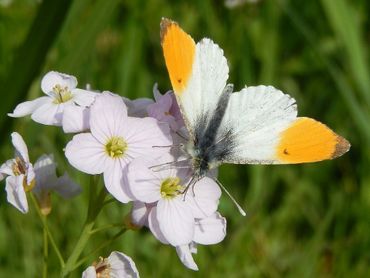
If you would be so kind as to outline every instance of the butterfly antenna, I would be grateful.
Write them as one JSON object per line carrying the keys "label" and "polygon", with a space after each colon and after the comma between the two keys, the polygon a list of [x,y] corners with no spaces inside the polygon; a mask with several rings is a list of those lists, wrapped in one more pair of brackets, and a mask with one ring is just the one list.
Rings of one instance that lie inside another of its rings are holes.
{"label": "butterfly antenna", "polygon": [[222,189],[229,197],[235,205],[239,211],[239,212],[242,216],[246,216],[246,212],[243,209],[233,197],[228,191],[221,183],[218,179],[215,179],[215,180],[217,183]]}
{"label": "butterfly antenna", "polygon": [[159,146],[157,145],[151,147],[153,148],[170,148],[175,147],[177,148],[182,147],[183,144],[175,144],[171,145]]}
{"label": "butterfly antenna", "polygon": [[165,168],[165,166],[169,166],[175,168],[189,168],[189,165],[188,167],[184,167],[179,165],[179,167],[176,166],[176,164],[183,162],[188,161],[188,159],[183,159],[185,160],[180,160],[172,161],[156,165],[150,167],[148,168],[156,172],[167,169],[169,168]]}

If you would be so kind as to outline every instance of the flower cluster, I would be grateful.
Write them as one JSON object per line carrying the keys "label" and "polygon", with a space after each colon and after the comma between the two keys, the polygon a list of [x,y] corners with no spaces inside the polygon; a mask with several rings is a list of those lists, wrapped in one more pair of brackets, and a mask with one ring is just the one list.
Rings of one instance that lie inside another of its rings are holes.
{"label": "flower cluster", "polygon": [[[155,85],[153,90],[154,100],[146,99],[130,100],[107,91],[100,92],[78,89],[76,77],[56,72],[48,72],[41,81],[41,89],[47,96],[19,104],[9,116],[18,117],[30,115],[34,121],[48,125],[62,126],[64,133],[76,133],[65,148],[65,154],[70,164],[80,171],[92,175],[103,174],[106,190],[121,203],[134,202],[128,224],[135,227],[146,226],[160,242],[174,246],[182,263],[190,269],[197,270],[198,268],[192,257],[197,244],[210,245],[222,241],[226,234],[226,220],[217,211],[221,190],[212,177],[205,177],[197,181],[193,181],[193,173],[188,160],[181,148],[187,135],[183,120],[174,95],[170,90],[162,96]],[[28,211],[25,192],[32,189],[38,198],[41,209],[47,211],[50,203],[49,192],[54,190],[66,197],[70,197],[79,192],[79,187],[68,179],[67,175],[57,178],[55,174],[55,166],[52,156],[42,156],[33,167],[28,158],[27,148],[19,135],[15,133],[12,136],[16,152],[16,158],[5,163],[0,169],[0,173],[8,175],[6,187],[9,202],[23,212]],[[108,259],[104,259],[86,271],[83,277],[92,277],[88,273],[98,273],[107,267],[110,257],[121,262],[126,255],[114,251]],[[31,188],[36,180],[36,187]]]}

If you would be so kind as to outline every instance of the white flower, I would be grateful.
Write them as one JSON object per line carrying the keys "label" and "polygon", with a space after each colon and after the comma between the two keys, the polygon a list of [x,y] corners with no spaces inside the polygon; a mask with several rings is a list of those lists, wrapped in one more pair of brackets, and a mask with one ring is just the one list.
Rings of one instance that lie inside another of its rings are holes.
{"label": "white flower", "polygon": [[101,95],[97,96],[95,101],[91,108],[89,121],[91,132],[75,135],[66,147],[66,157],[73,166],[79,170],[89,174],[99,174],[104,173],[104,180],[106,188],[115,198],[124,203],[131,201],[124,179],[124,171],[126,167],[134,158],[145,155],[145,156],[154,157],[169,150],[165,148],[153,148],[154,145],[164,146],[171,145],[172,141],[170,138],[168,125],[160,124],[153,118],[136,118],[127,116],[127,109],[121,97],[104,91]]}
{"label": "white flower", "polygon": [[15,149],[15,158],[7,161],[0,167],[1,179],[3,179],[6,175],[6,183],[7,201],[23,213],[28,213],[28,204],[25,191],[29,191],[33,188],[34,184],[35,174],[32,165],[29,160],[28,151],[27,147],[23,139],[16,131],[11,134],[12,139],[12,143]]}
{"label": "white flower", "polygon": [[226,219],[217,212],[211,216],[203,219],[197,219],[195,227],[194,236],[193,241],[189,244],[178,246],[176,248],[177,253],[181,261],[184,265],[190,269],[194,270],[198,270],[198,267],[193,259],[192,254],[197,252],[196,245],[198,244],[207,245],[216,244],[220,242],[225,238],[226,234]]}
{"label": "white flower", "polygon": [[101,277],[101,278],[105,277],[120,278],[139,278],[139,274],[135,264],[133,260],[128,256],[121,252],[113,251],[109,257],[105,259],[101,257],[100,260],[89,267],[82,273],[82,278],[97,278]]}
{"label": "white flower", "polygon": [[36,162],[34,166],[36,177],[36,184],[33,190],[38,200],[40,206],[41,212],[45,215],[49,214],[51,209],[51,202],[50,195],[51,191],[55,191],[65,199],[71,198],[75,196],[81,192],[80,186],[73,182],[69,177],[67,173],[60,177],[56,177],[56,165],[54,161],[53,155],[42,155]]}
{"label": "white flower", "polygon": [[62,126],[63,114],[65,107],[77,105],[83,107],[87,107],[91,105],[95,97],[95,93],[89,91],[76,88],[77,84],[77,79],[73,76],[53,71],[51,71],[44,76],[41,82],[41,90],[47,95],[36,99],[32,101],[27,101],[18,105],[13,112],[8,114],[10,117],[22,117],[31,114],[31,118],[35,121],[42,124],[49,125]]}
{"label": "white flower", "polygon": [[134,198],[139,201],[149,204],[156,203],[154,207],[150,209],[148,216],[148,221],[150,229],[157,239],[164,243],[169,243],[174,246],[188,244],[194,239],[195,219],[207,217],[213,214],[217,209],[219,199],[221,195],[221,191],[217,184],[210,178],[205,177],[192,186],[186,195],[183,194],[190,177],[189,169],[177,169],[171,168],[158,171],[151,169],[152,166],[171,161],[172,156],[168,154],[154,160],[142,157],[136,159],[129,165],[128,170],[127,178],[130,190]]}

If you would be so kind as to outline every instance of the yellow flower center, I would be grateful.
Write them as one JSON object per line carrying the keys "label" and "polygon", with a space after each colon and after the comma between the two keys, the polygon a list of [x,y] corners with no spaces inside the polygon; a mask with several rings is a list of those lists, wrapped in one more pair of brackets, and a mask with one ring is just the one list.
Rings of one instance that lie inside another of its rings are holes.
{"label": "yellow flower center", "polygon": [[96,277],[99,278],[110,278],[110,271],[111,273],[110,265],[108,262],[108,260],[101,257],[99,258],[99,262],[96,262],[92,265],[95,267],[96,273]]}
{"label": "yellow flower center", "polygon": [[162,181],[160,190],[161,192],[161,196],[164,198],[173,198],[182,193],[183,186],[180,183],[180,179],[177,177],[169,177]]}
{"label": "yellow flower center", "polygon": [[53,87],[53,91],[54,91],[56,95],[54,101],[52,101],[56,104],[64,103],[72,99],[72,94],[68,89],[68,87],[63,87],[58,84]]}
{"label": "yellow flower center", "polygon": [[113,137],[106,143],[105,148],[105,150],[108,155],[113,158],[118,158],[123,156],[126,151],[128,147],[128,146],[125,140],[121,137]]}

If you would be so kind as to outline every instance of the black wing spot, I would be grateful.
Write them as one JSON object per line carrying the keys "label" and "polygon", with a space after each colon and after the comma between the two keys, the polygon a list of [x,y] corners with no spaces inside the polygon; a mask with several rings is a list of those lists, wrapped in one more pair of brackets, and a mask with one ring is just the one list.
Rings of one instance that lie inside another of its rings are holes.
{"label": "black wing spot", "polygon": [[283,150],[284,155],[285,154],[286,155],[290,155],[290,154],[286,148]]}
{"label": "black wing spot", "polygon": [[179,83],[182,83],[182,79],[180,78],[181,79],[177,79],[178,84]]}

